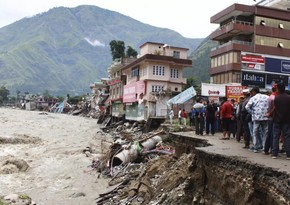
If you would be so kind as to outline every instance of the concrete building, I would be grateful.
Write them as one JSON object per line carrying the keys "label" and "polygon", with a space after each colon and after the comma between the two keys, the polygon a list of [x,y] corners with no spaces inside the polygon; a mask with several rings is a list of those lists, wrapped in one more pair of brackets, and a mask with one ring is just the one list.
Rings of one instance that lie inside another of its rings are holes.
{"label": "concrete building", "polygon": [[285,0],[269,0],[267,1],[261,1],[254,5],[250,5],[234,4],[223,10],[211,17],[210,21],[215,24],[219,24],[219,28],[210,35],[211,40],[216,41],[220,44],[210,52],[211,62],[210,74],[211,78],[211,83],[221,84],[226,83],[240,83],[245,86],[258,86],[261,88],[269,88],[273,82],[282,81],[288,86],[290,71],[290,2]]}
{"label": "concrete building", "polygon": [[97,81],[91,84],[90,83],[90,87],[93,97],[92,101],[90,103],[91,108],[95,108],[93,109],[104,111],[106,108],[106,101],[108,100],[109,96],[109,87],[108,83],[109,79],[107,78],[103,78],[99,81]]}
{"label": "concrete building", "polygon": [[122,101],[125,105],[125,116],[127,120],[146,120],[151,117],[155,117],[166,118],[168,110],[166,103],[171,97],[181,92],[183,87],[186,83],[186,79],[183,75],[183,71],[184,67],[191,67],[192,61],[187,59],[187,48],[182,48],[160,43],[151,42],[147,42],[140,46],[140,56],[134,61],[122,67],[122,74],[125,78],[123,82],[125,82]]}
{"label": "concrete building", "polygon": [[111,65],[108,69],[109,80],[108,81],[110,97],[109,96],[110,113],[114,122],[120,120],[124,117],[125,113],[125,105],[123,102],[123,94],[124,86],[126,83],[126,76],[122,75],[122,67],[123,67],[136,60],[136,58],[123,58],[119,59],[116,59]]}

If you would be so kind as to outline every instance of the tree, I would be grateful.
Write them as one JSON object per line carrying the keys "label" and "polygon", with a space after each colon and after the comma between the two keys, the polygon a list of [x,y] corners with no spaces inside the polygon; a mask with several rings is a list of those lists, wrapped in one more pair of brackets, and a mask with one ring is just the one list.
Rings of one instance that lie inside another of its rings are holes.
{"label": "tree", "polygon": [[121,58],[125,56],[125,43],[123,41],[119,41],[113,40],[110,42],[110,46],[112,58],[114,60],[118,58]]}
{"label": "tree", "polygon": [[190,87],[193,86],[197,93],[198,94],[202,93],[201,92],[201,88],[199,84],[198,85],[198,80],[194,77],[190,77],[188,78],[187,79],[187,84],[185,86],[184,90],[185,90]]}
{"label": "tree", "polygon": [[10,93],[8,89],[4,86],[1,86],[0,89],[0,102],[3,103],[3,102],[8,100],[8,96]]}
{"label": "tree", "polygon": [[47,89],[43,92],[43,97],[47,97],[48,98],[52,97]]}
{"label": "tree", "polygon": [[126,56],[129,57],[135,57],[136,58],[138,54],[137,51],[130,46],[127,46]]}

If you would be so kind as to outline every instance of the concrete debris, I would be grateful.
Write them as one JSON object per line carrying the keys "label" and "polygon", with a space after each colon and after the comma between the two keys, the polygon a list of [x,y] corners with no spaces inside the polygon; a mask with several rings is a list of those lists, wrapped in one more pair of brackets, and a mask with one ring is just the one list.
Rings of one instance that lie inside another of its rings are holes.
{"label": "concrete debris", "polygon": [[10,194],[2,198],[0,198],[0,204],[9,205],[35,205],[37,204],[33,201],[32,200],[28,195],[24,194]]}
{"label": "concrete debris", "polygon": [[[146,172],[146,164],[151,161],[163,156],[168,156],[168,159],[172,159],[175,150],[169,145],[165,144],[167,133],[162,129],[158,129],[152,132],[147,133],[143,133],[144,123],[136,122],[132,123],[128,122],[117,122],[116,124],[108,126],[104,126],[103,131],[110,134],[113,138],[114,142],[111,146],[109,151],[104,155],[102,159],[93,159],[91,167],[95,170],[99,171],[105,176],[111,177],[110,187],[97,199],[97,204],[107,204],[108,202],[113,200],[112,204],[118,204],[117,201],[120,201],[119,194],[124,202],[119,204],[125,204],[124,198],[126,195],[129,199],[125,202],[133,201],[145,204],[148,200],[147,194],[150,193],[149,199],[155,190],[150,186],[151,182],[146,179],[134,182],[134,179],[141,178]],[[124,190],[126,191],[120,195],[120,192]]]}

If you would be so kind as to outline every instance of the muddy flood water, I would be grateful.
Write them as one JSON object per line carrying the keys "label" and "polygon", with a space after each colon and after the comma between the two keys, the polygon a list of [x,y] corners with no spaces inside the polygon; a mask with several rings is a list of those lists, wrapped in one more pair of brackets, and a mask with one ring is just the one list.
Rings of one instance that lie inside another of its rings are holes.
{"label": "muddy flood water", "polygon": [[110,136],[100,132],[99,126],[96,119],[92,119],[68,115],[34,111],[29,111],[4,108],[0,108],[0,197],[16,194],[28,195],[37,205],[58,204],[66,205],[77,204],[95,204],[95,198],[106,189],[108,179],[104,178],[94,171],[91,171],[90,166],[92,162],[92,157],[87,157],[83,151],[88,146],[94,149],[95,154],[100,154],[105,151],[111,140]]}

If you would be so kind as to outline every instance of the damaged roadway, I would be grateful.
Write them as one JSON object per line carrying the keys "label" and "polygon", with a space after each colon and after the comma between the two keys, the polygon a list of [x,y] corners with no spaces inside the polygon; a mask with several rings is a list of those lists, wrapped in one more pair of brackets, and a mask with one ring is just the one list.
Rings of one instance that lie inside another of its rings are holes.
{"label": "damaged roadway", "polygon": [[243,148],[243,143],[239,143],[235,139],[225,140],[220,140],[223,134],[219,133],[214,136],[199,136],[192,132],[173,133],[171,136],[176,145],[175,148],[176,155],[182,156],[182,153],[195,153],[197,167],[203,170],[203,174],[201,178],[204,180],[203,186],[205,188],[200,195],[192,197],[198,201],[193,204],[202,204],[207,201],[205,204],[290,204],[290,162],[283,153],[278,159],[273,159],[268,155],[264,155],[263,152],[255,153]]}
{"label": "damaged roadway", "polygon": [[220,140],[222,133],[216,133],[215,136],[209,135],[205,135],[201,136],[197,135],[192,131],[187,132],[180,132],[172,133],[172,137],[176,138],[179,143],[185,144],[182,142],[191,141],[194,145],[199,141],[202,145],[196,149],[203,151],[210,153],[218,154],[230,157],[238,157],[242,160],[246,160],[252,163],[264,166],[273,168],[286,173],[290,174],[290,160],[286,160],[286,155],[282,154],[276,159],[272,159],[270,155],[266,155],[261,152],[256,153],[252,152],[247,149],[243,149],[244,143],[238,142],[234,139],[226,140]]}
{"label": "damaged roadway", "polygon": [[175,148],[175,152],[174,156],[168,155],[161,156],[153,159],[144,164],[138,164],[129,165],[126,171],[122,172],[121,177],[115,177],[108,183],[116,190],[103,195],[97,200],[97,204],[107,205],[120,204],[149,204],[153,205],[162,204],[166,205],[185,204],[207,204],[228,205],[235,204],[242,205],[246,204],[253,205],[286,205],[290,204],[290,178],[289,171],[290,161],[282,158],[275,160],[261,153],[254,153],[242,148],[244,144],[236,142],[234,139],[228,140],[219,140],[221,133],[217,133],[216,136],[196,136],[193,131],[187,132],[179,132],[171,133],[163,139],[167,143],[171,143]]}

